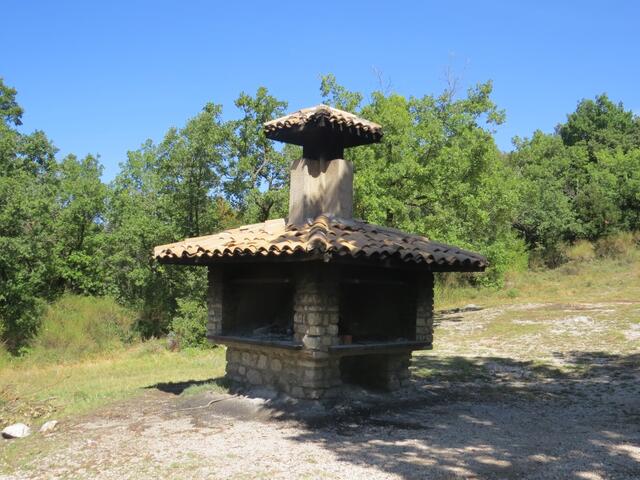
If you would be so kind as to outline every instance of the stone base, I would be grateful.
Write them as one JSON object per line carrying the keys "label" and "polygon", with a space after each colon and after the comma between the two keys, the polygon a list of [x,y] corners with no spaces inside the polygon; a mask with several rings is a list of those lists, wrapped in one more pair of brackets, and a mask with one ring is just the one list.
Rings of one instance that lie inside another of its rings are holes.
{"label": "stone base", "polygon": [[295,398],[313,399],[328,398],[337,392],[336,387],[340,385],[339,364],[338,359],[316,359],[310,358],[303,352],[272,348],[264,348],[253,345],[248,347],[232,346],[227,347],[227,357],[226,375],[228,379],[240,386],[253,387],[269,387]]}
{"label": "stone base", "polygon": [[305,352],[288,350],[251,345],[246,347],[238,346],[229,346],[226,353],[227,357],[226,375],[240,390],[258,387],[267,387],[296,398],[313,400],[331,398],[340,395],[340,386],[346,383],[382,390],[393,390],[404,387],[409,383],[409,371],[410,353],[382,355],[369,355],[339,358],[312,358]]}

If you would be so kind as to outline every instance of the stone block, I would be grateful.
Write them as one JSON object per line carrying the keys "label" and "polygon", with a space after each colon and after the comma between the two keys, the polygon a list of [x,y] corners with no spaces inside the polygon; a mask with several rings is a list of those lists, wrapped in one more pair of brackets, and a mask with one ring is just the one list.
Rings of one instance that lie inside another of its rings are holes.
{"label": "stone block", "polygon": [[242,363],[246,366],[251,367],[255,367],[257,362],[257,354],[250,352],[243,352],[242,355]]}
{"label": "stone block", "polygon": [[282,369],[282,364],[281,360],[275,358],[271,360],[271,369],[275,372],[280,372]]}
{"label": "stone block", "polygon": [[323,341],[323,337],[318,336],[314,336],[306,335],[303,338],[303,342],[306,348],[317,350],[322,349],[324,345]]}
{"label": "stone block", "polygon": [[323,324],[323,316],[321,312],[307,312],[306,315],[306,324],[314,326],[318,326]]}
{"label": "stone block", "polygon": [[323,336],[322,338],[322,342],[323,346],[330,346],[334,344],[334,338],[336,337],[328,336]]}
{"label": "stone block", "polygon": [[259,371],[254,369],[249,369],[246,375],[247,379],[251,384],[255,385],[259,385],[263,384],[262,376]]}
{"label": "stone block", "polygon": [[324,370],[320,368],[305,368],[304,371],[304,379],[309,380],[319,380],[323,379],[324,375]]}
{"label": "stone block", "polygon": [[308,334],[311,335],[324,335],[325,333],[325,327],[321,326],[309,326],[308,329]]}
{"label": "stone block", "polygon": [[268,360],[266,355],[262,354],[260,354],[258,358],[257,365],[258,368],[261,369],[265,369],[267,366],[267,362]]}
{"label": "stone block", "polygon": [[304,398],[318,400],[316,399],[320,399],[323,395],[325,391],[324,389],[309,388],[305,388],[303,391],[304,395]]}
{"label": "stone block", "polygon": [[307,354],[311,359],[317,360],[328,359],[329,355],[328,351],[320,350],[310,350]]}

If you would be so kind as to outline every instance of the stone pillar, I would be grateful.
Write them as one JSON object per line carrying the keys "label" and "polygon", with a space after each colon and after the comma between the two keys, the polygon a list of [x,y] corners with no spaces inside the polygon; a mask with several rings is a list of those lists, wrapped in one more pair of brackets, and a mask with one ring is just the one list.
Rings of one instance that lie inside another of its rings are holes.
{"label": "stone pillar", "polygon": [[208,309],[207,336],[220,335],[222,331],[223,305],[223,291],[222,270],[213,266],[209,266],[208,273],[208,282],[207,303]]}
{"label": "stone pillar", "polygon": [[421,275],[418,281],[417,290],[416,313],[416,341],[422,341],[432,343],[433,339],[433,304],[434,282],[433,273],[429,272]]}
{"label": "stone pillar", "polygon": [[334,278],[329,272],[323,272],[319,269],[309,269],[299,273],[294,298],[294,336],[296,340],[302,343],[306,349],[312,352],[314,358],[325,358],[329,346],[338,344],[339,299],[338,284],[338,277]]}
{"label": "stone pillar", "polygon": [[411,359],[411,352],[402,354],[388,355],[386,361],[383,365],[383,374],[386,381],[385,388],[390,391],[405,387],[410,383],[410,372],[409,368]]}
{"label": "stone pillar", "polygon": [[338,291],[338,280],[322,268],[309,270],[302,272],[297,280],[296,291],[294,298],[294,339],[303,344],[303,357],[299,363],[302,380],[300,385],[292,388],[291,393],[294,397],[315,398],[325,397],[330,394],[332,388],[340,384],[339,360],[330,356],[328,352],[328,347],[338,343],[339,300]]}

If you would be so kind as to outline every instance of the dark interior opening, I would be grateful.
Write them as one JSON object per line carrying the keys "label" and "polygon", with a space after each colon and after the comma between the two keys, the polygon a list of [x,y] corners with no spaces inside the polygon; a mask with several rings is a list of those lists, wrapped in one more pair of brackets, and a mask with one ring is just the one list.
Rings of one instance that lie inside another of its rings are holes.
{"label": "dark interior opening", "polygon": [[244,336],[268,340],[291,340],[293,336],[293,305],[294,287],[289,272],[282,268],[243,268],[234,270],[233,274],[229,274],[225,280],[225,311],[223,316],[222,335]]}
{"label": "dark interior opening", "polygon": [[389,389],[388,367],[388,356],[384,355],[367,355],[363,356],[351,356],[340,358],[340,373],[342,383],[347,384],[356,385],[371,390],[383,391]]}
{"label": "dark interior opening", "polygon": [[357,270],[349,272],[343,277],[340,287],[340,310],[339,335],[348,339],[353,343],[370,343],[415,340],[416,300],[416,289],[414,280],[405,273],[404,276],[387,271],[379,272]]}

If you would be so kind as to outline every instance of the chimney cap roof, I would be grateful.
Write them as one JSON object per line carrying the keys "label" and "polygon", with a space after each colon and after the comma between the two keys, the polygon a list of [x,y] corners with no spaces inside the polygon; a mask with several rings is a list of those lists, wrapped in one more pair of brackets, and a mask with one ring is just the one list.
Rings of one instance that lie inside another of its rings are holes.
{"label": "chimney cap roof", "polygon": [[379,142],[382,137],[382,129],[381,125],[361,118],[351,113],[321,104],[316,106],[303,109],[265,123],[264,128],[265,135],[270,139],[303,146],[321,141],[323,142],[334,141],[343,147],[351,147]]}

